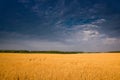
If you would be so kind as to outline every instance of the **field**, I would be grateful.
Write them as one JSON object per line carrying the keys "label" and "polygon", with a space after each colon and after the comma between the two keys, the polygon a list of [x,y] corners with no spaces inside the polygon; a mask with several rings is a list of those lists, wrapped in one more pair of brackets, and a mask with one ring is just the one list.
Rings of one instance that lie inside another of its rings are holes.
{"label": "field", "polygon": [[120,80],[120,54],[118,53],[99,53],[81,54],[29,54],[11,53],[0,53],[0,80]]}

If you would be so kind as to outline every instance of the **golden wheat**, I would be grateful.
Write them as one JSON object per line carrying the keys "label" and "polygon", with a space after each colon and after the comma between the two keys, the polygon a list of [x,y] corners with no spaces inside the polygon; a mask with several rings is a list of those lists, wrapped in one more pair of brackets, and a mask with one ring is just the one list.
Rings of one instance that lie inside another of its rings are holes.
{"label": "golden wheat", "polygon": [[0,80],[120,80],[120,54],[115,53],[109,54],[111,53],[90,54],[24,54],[6,53],[1,53],[0,56]]}

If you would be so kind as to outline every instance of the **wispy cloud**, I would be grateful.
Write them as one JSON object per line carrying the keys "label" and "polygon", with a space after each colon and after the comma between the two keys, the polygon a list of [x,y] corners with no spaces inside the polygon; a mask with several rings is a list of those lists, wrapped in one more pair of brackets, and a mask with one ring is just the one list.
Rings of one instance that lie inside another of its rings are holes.
{"label": "wispy cloud", "polygon": [[116,50],[120,50],[120,34],[119,36],[120,28],[120,17],[119,6],[117,9],[115,4],[113,8],[110,4],[106,3],[109,2],[108,0],[103,2],[101,1],[95,1],[93,2],[89,0],[82,1],[80,0],[17,0],[17,2],[11,1],[8,3],[8,6],[5,6],[5,9],[0,9],[2,13],[1,15],[0,22],[0,49],[18,49],[49,50],[66,50],[87,51],[97,51]]}

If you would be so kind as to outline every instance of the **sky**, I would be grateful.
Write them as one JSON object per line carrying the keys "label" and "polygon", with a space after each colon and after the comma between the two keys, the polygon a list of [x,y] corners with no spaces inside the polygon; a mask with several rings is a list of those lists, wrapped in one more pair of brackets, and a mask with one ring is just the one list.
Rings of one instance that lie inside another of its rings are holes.
{"label": "sky", "polygon": [[0,0],[0,49],[17,50],[50,50],[69,51],[116,51],[120,50],[120,0]]}

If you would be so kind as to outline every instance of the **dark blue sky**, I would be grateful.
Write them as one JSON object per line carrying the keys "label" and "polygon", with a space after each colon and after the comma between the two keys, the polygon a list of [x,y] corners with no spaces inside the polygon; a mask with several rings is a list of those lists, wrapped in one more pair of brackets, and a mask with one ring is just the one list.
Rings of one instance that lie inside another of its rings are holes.
{"label": "dark blue sky", "polygon": [[118,0],[0,0],[0,49],[17,49],[38,50],[65,50],[70,51],[68,50],[77,51],[105,51],[116,50],[120,50],[120,1]]}

